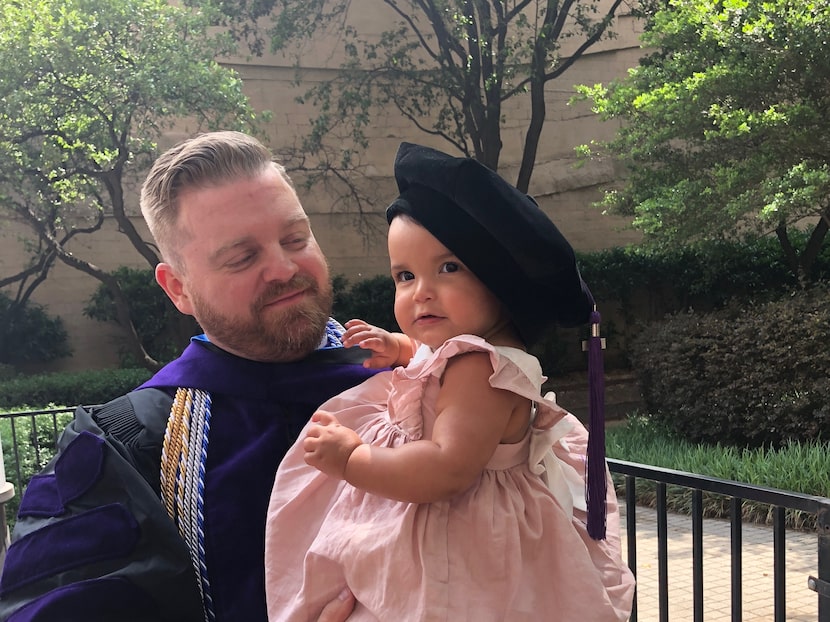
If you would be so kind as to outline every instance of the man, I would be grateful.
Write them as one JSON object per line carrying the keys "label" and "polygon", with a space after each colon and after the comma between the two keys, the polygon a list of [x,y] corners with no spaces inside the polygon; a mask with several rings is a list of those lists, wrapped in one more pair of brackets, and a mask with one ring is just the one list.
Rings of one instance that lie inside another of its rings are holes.
{"label": "man", "polygon": [[[342,327],[329,318],[332,296],[327,264],[286,172],[259,142],[239,132],[216,132],[186,140],[158,158],[141,189],[141,210],[164,260],[156,268],[157,281],[180,311],[195,317],[204,330],[178,358],[133,392],[97,409],[80,409],[61,438],[59,455],[29,486],[21,502],[18,521],[0,582],[0,619],[12,621],[215,621],[262,622],[266,620],[263,561],[265,517],[274,474],[284,453],[319,403],[373,374],[362,366],[360,350],[342,348]],[[325,608],[320,621],[345,620],[354,602],[348,593]]]}

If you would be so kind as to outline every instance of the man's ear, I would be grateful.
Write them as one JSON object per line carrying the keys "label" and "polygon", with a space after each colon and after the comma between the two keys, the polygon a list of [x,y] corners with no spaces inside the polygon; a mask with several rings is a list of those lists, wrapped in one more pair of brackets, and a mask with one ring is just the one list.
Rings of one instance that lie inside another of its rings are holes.
{"label": "man's ear", "polygon": [[193,315],[193,308],[184,282],[178,275],[175,269],[169,264],[163,262],[158,264],[155,269],[155,276],[157,281],[179,311],[186,315]]}

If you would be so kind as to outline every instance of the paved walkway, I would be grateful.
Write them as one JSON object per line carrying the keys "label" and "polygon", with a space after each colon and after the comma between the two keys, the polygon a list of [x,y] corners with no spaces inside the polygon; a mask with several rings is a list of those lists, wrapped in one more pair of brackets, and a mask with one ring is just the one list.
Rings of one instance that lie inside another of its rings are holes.
{"label": "paved walkway", "polygon": [[[770,622],[774,621],[773,594],[773,528],[744,523],[742,530],[743,556],[743,622]],[[704,519],[703,532],[704,622],[731,622],[730,526],[728,520]],[[785,537],[786,593],[787,622],[813,622],[817,621],[818,595],[807,587],[807,575],[817,575],[817,540],[815,534],[788,530]],[[667,523],[669,595],[669,622],[691,622],[693,618],[692,575],[692,517],[669,513]],[[659,622],[656,510],[648,508],[636,507],[637,535],[638,622]],[[623,532],[623,555],[626,555],[626,536]],[[622,507],[623,518],[626,510]]]}

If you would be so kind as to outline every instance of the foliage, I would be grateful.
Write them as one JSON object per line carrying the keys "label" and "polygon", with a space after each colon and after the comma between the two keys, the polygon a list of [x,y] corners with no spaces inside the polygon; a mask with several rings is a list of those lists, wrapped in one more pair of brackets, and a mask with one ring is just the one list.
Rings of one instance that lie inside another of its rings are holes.
{"label": "foliage", "polygon": [[631,346],[632,366],[637,370],[646,406],[656,419],[663,421],[687,441],[742,446],[780,446],[790,440],[808,441],[826,438],[830,414],[830,352],[825,346],[830,336],[830,288],[822,283],[806,291],[799,290],[777,300],[760,304],[729,305],[724,309],[705,314],[686,312],[676,314],[640,333]]}
{"label": "foliage", "polygon": [[319,110],[297,156],[318,158],[317,171],[356,168],[367,143],[366,130],[372,126],[375,114],[395,110],[426,135],[439,137],[461,153],[476,158],[494,170],[498,168],[506,101],[530,95],[530,121],[526,129],[518,188],[527,191],[546,114],[545,85],[559,78],[594,44],[615,35],[609,29],[622,0],[569,0],[559,3],[536,0],[505,3],[501,0],[416,2],[409,0],[381,0],[377,11],[395,24],[383,32],[360,31],[349,19],[350,0],[278,0],[230,2],[223,0],[188,0],[197,6],[214,5],[225,15],[224,25],[236,27],[235,34],[249,43],[254,53],[261,53],[269,40],[271,49],[295,54],[299,68],[308,45],[318,33],[342,41],[345,58],[336,76],[309,90],[301,101],[313,104]]}
{"label": "foliage", "polygon": [[0,364],[15,366],[25,363],[41,363],[69,356],[72,352],[67,340],[67,335],[60,317],[50,317],[43,306],[30,302],[21,306],[14,305],[8,296],[0,291]]}
{"label": "foliage", "polygon": [[[780,247],[773,237],[730,241],[719,240],[672,248],[636,246],[578,254],[580,269],[596,300],[603,320],[602,331],[609,346],[605,353],[606,366],[610,368],[631,367],[628,353],[631,340],[636,338],[649,323],[661,320],[668,314],[691,309],[702,312],[721,308],[734,299],[739,305],[776,297],[798,285],[787,264]],[[830,248],[824,248],[813,265],[810,276],[816,280],[826,280],[830,272]],[[808,234],[793,230],[793,245],[802,250],[808,242]],[[573,361],[579,363],[583,356]]]}
{"label": "foliage", "polygon": [[[11,482],[15,487],[15,496],[4,505],[9,528],[13,528],[20,502],[26,485],[33,475],[39,472],[56,454],[56,442],[59,434],[72,418],[72,412],[52,412],[23,417],[0,418],[0,435],[7,481]],[[18,408],[10,412],[19,412]]]}
{"label": "foliage", "polygon": [[[154,359],[165,362],[177,356],[187,344],[190,337],[200,331],[198,325],[192,317],[183,315],[175,308],[170,300],[156,282],[153,269],[136,269],[123,266],[113,272],[128,302],[135,329],[144,348]],[[117,314],[111,291],[101,284],[90,298],[84,310],[84,314],[93,319],[104,322],[118,322]],[[121,354],[125,367],[136,366],[140,361],[131,360],[129,350],[124,349]]]}
{"label": "foliage", "polygon": [[[602,119],[624,121],[613,142],[582,147],[583,154],[616,156],[627,166],[628,176],[623,187],[607,191],[602,206],[634,217],[634,223],[651,241],[670,246],[691,240],[733,237],[737,231],[776,232],[793,273],[800,278],[808,273],[826,235],[830,213],[830,117],[826,113],[830,92],[830,60],[825,49],[830,30],[830,4],[773,0],[767,2],[700,0],[671,0],[649,15],[642,43],[649,52],[626,78],[610,84],[580,87],[581,96],[591,99]],[[816,223],[809,243],[799,255],[789,244],[788,229],[807,218]]]}
{"label": "foliage", "polygon": [[[667,302],[661,314],[669,310],[687,308],[704,299],[708,308],[720,306],[733,297],[745,297],[763,291],[780,291],[794,287],[798,284],[788,269],[779,245],[774,238],[767,237],[740,241],[712,240],[677,247],[659,248],[651,246],[617,247],[578,255],[582,274],[592,288],[602,292],[605,298],[628,299],[638,289],[649,289],[655,294],[663,293]],[[830,270],[830,251],[815,267],[817,277]],[[804,243],[804,236],[795,233],[794,237]]]}
{"label": "foliage", "polygon": [[[717,241],[671,249],[644,247],[615,248],[589,253],[580,253],[578,258],[583,275],[603,311],[618,308],[622,317],[614,321],[610,313],[603,325],[603,334],[610,343],[607,361],[619,367],[629,364],[624,353],[618,351],[638,328],[635,324],[662,318],[665,314],[692,307],[707,310],[721,307],[732,298],[758,297],[763,292],[780,293],[796,285],[774,239],[768,237],[740,242]],[[199,327],[191,319],[177,312],[154,280],[152,271],[120,267],[114,273],[128,300],[138,335],[148,352],[158,360],[169,360],[177,354]],[[394,285],[389,276],[381,275],[351,283],[341,274],[334,277],[334,317],[343,322],[356,317],[391,330],[399,330],[393,313]],[[584,330],[552,329],[532,352],[543,361],[546,374],[557,375],[584,368],[585,360],[580,344]],[[118,321],[108,288],[100,286],[90,298],[84,314],[99,321]],[[820,256],[814,267],[816,278],[825,278],[830,272],[830,254],[830,249]],[[806,244],[806,235],[794,232],[794,243],[798,248]],[[126,350],[123,354],[125,368],[137,365]]]}
{"label": "foliage", "polygon": [[393,332],[400,330],[394,316],[394,302],[395,290],[393,280],[388,275],[381,275],[351,284],[341,275],[334,277],[334,289],[335,295],[333,309],[333,316],[341,322],[345,322],[351,319],[358,318],[372,324]]}
{"label": "foliage", "polygon": [[[706,311],[722,308],[732,300],[755,303],[764,298],[774,298],[798,285],[788,268],[775,238],[767,237],[740,241],[714,241],[676,248],[634,247],[608,249],[589,253],[578,253],[578,261],[583,278],[589,285],[603,319],[601,332],[609,344],[604,356],[607,369],[630,368],[629,345],[649,323],[661,320],[668,314],[689,310]],[[380,276],[350,284],[342,275],[335,277],[334,316],[342,321],[358,317],[392,330],[397,330],[393,312],[394,284],[388,276]],[[547,376],[557,376],[586,369],[587,360],[580,343],[587,337],[587,328],[569,329],[554,327],[531,350],[540,360]],[[830,274],[830,249],[825,249],[814,264],[812,275],[818,280],[827,279]],[[807,235],[794,231],[793,240],[798,249],[807,244]]]}
{"label": "foliage", "polygon": [[151,374],[148,370],[140,368],[130,369],[109,369],[27,375],[22,375],[0,382],[0,408],[43,408],[50,404],[59,403],[71,405],[104,403],[126,393],[135,388],[150,378]]}
{"label": "foliage", "polygon": [[[657,247],[648,245],[612,248],[589,253],[577,253],[582,275],[600,303],[614,302],[623,308],[628,319],[643,321],[658,319],[667,313],[690,308],[705,310],[721,307],[732,299],[779,294],[798,285],[775,238],[768,236],[759,238],[747,237],[741,240],[711,240],[675,247]],[[815,281],[826,280],[830,274],[830,248],[824,248],[817,257],[808,276]],[[791,237],[794,248],[801,251],[809,244],[808,234],[793,229]],[[648,304],[636,304],[636,299],[644,299]]]}
{"label": "foliage", "polygon": [[[226,36],[210,34],[211,15],[173,5],[163,0],[33,0],[0,2],[0,209],[7,217],[27,224],[34,238],[25,241],[34,258],[29,269],[0,280],[1,285],[32,278],[42,280],[56,259],[101,281],[110,288],[122,327],[130,327],[129,311],[116,279],[85,258],[82,246],[68,242],[101,229],[105,215],[113,217],[138,254],[152,267],[159,261],[155,250],[133,227],[125,197],[134,192],[144,168],[157,152],[157,140],[168,130],[194,132],[204,128],[249,129],[256,121],[236,73],[217,64],[215,57],[232,49]],[[158,365],[132,340],[134,356],[149,366]]]}
{"label": "foliage", "polygon": [[[609,427],[606,432],[606,449],[608,457],[754,485],[816,496],[830,497],[830,444],[823,442],[789,442],[778,448],[763,447],[755,448],[693,444],[679,438],[663,424],[652,417],[632,413],[623,425]],[[671,510],[689,514],[691,503],[691,490],[682,487],[667,485],[667,506]],[[728,498],[710,493],[703,493],[703,516],[715,518],[729,518]],[[772,515],[770,506],[745,500],[742,506],[743,520],[766,524],[771,522]],[[636,500],[639,505],[656,507],[656,489],[652,482],[639,479],[636,488]],[[790,527],[810,530],[815,529],[815,516],[788,509],[786,520]],[[618,495],[625,494],[620,486]]]}

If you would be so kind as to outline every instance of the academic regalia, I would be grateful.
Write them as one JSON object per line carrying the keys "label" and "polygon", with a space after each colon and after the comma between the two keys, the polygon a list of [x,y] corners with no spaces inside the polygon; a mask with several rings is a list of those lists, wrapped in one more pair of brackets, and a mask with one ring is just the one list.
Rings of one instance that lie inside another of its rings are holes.
{"label": "academic regalia", "polygon": [[[21,501],[19,516],[0,582],[0,619],[13,621],[120,622],[159,620],[182,622],[206,620],[258,622],[266,620],[263,567],[265,517],[273,478],[280,459],[321,402],[374,374],[361,366],[362,352],[339,347],[319,349],[302,362],[267,364],[234,357],[201,339],[194,339],[181,356],[136,390],[102,407],[80,408],[60,439],[58,455],[30,484]],[[187,387],[208,399],[209,422],[204,439],[204,468],[198,489],[201,532],[197,539],[203,551],[190,552],[180,531],[189,527],[173,523],[163,500],[160,467],[163,450],[171,450],[164,440],[177,387]],[[193,569],[204,563],[200,578]],[[202,594],[210,612],[203,611]]]}

